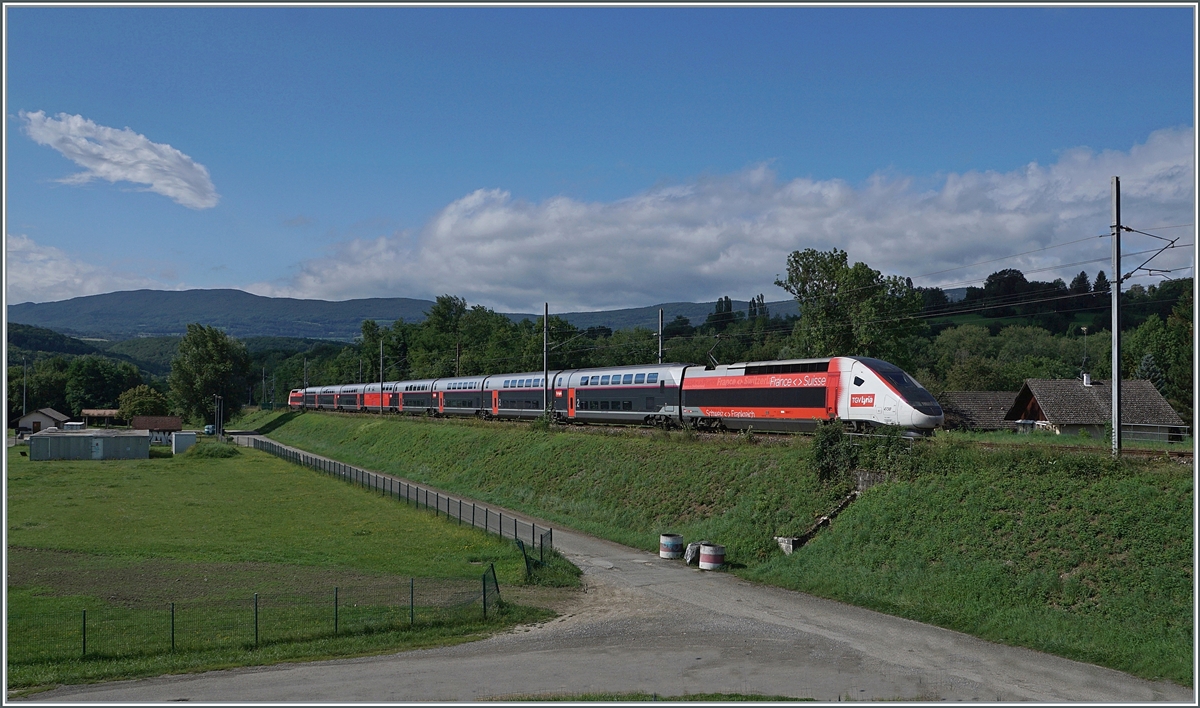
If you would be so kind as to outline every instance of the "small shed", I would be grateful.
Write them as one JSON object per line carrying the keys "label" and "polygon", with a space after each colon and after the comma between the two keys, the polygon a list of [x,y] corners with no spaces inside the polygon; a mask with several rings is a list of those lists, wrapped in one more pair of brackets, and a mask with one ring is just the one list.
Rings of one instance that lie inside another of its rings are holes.
{"label": "small shed", "polygon": [[18,421],[18,431],[25,431],[36,433],[47,428],[60,428],[71,418],[51,408],[42,408],[22,416]]}
{"label": "small shed", "polygon": [[32,461],[59,460],[86,460],[149,459],[149,431],[90,429],[80,431],[49,430],[32,435],[29,442],[30,447],[29,456]]}
{"label": "small shed", "polygon": [[196,444],[197,435],[195,431],[189,431],[187,432],[175,432],[170,434],[171,445],[173,454],[180,454]]}
{"label": "small shed", "polygon": [[[1102,437],[1107,424],[1111,422],[1111,390],[1109,381],[1066,379],[1027,379],[1004,417],[1006,421],[1021,422],[1059,434],[1078,435],[1083,430],[1096,437]],[[1188,434],[1188,426],[1148,380],[1122,380],[1121,384],[1121,403],[1122,433],[1133,439],[1180,441]]]}
{"label": "small shed", "polygon": [[1016,431],[1016,422],[1005,420],[1005,416],[1012,407],[1018,392],[1008,391],[953,391],[944,393],[938,398],[944,413],[944,426],[949,429],[959,429],[983,431],[1005,430]]}
{"label": "small shed", "polygon": [[182,431],[182,419],[177,416],[133,416],[130,421],[130,427],[139,430],[146,430],[150,432],[151,444],[170,444],[170,437],[172,433]]}

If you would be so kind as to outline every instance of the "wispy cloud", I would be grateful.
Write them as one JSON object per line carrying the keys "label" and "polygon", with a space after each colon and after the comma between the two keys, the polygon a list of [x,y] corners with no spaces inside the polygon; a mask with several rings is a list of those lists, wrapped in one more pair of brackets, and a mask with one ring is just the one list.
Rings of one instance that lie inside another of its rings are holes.
{"label": "wispy cloud", "polygon": [[[115,270],[107,266],[88,262],[72,256],[55,247],[40,245],[26,235],[10,235],[6,236],[6,303],[58,301],[75,297],[142,288],[157,289],[183,289],[143,275]],[[163,273],[164,277],[170,277],[172,273]]]}
{"label": "wispy cloud", "polygon": [[[431,297],[448,292],[504,311],[537,311],[547,298],[556,311],[603,309],[684,300],[704,301],[728,294],[742,299],[764,291],[770,299],[788,297],[771,284],[792,250],[838,248],[884,272],[914,277],[915,284],[952,286],[1009,267],[1030,271],[1030,278],[1049,279],[1110,268],[1104,263],[1067,265],[1108,255],[1108,241],[1101,239],[975,267],[960,266],[1108,233],[1111,175],[1121,175],[1125,222],[1139,229],[1192,222],[1195,142],[1191,128],[1159,130],[1128,151],[1067,150],[1049,167],[1032,163],[1014,172],[974,172],[944,176],[936,189],[919,190],[911,177],[878,175],[858,187],[840,180],[793,179],[782,183],[766,165],[687,184],[658,188],[613,203],[589,203],[561,197],[530,204],[498,189],[476,191],[449,204],[421,230],[344,241],[327,257],[302,263],[297,274],[285,282],[259,283],[246,288],[259,294],[328,299],[383,296]],[[1155,262],[1165,267],[1191,265],[1191,249],[1178,249]],[[1128,251],[1151,247],[1129,238]]]}
{"label": "wispy cloud", "polygon": [[184,206],[195,209],[211,208],[217,204],[219,197],[205,167],[168,144],[156,143],[126,127],[120,130],[100,125],[79,115],[60,114],[52,119],[40,111],[30,113],[22,111],[19,116],[26,121],[25,132],[34,142],[51,147],[82,167],[84,171],[59,180],[68,184],[82,184],[98,178],[112,182],[126,181],[147,186],[147,190],[163,195]]}

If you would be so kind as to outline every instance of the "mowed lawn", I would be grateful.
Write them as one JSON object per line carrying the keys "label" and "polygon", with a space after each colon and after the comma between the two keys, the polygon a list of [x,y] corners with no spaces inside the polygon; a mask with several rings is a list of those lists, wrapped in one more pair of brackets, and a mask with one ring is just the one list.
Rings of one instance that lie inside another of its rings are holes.
{"label": "mowed lawn", "polygon": [[12,616],[61,612],[68,608],[133,609],[178,601],[213,602],[252,598],[255,593],[328,593],[340,584],[345,602],[347,588],[402,587],[405,600],[410,577],[421,588],[479,588],[481,575],[493,562],[501,586],[523,582],[525,563],[515,544],[256,451],[243,449],[233,458],[215,459],[186,455],[135,461],[31,461],[17,448],[8,448],[7,505],[8,540],[9,688],[363,654],[466,641],[516,623],[550,616],[549,612],[512,606],[484,621],[477,607],[416,631],[372,631],[355,636],[315,637],[310,641],[124,659],[117,657],[13,663],[11,649],[24,639],[13,635]]}

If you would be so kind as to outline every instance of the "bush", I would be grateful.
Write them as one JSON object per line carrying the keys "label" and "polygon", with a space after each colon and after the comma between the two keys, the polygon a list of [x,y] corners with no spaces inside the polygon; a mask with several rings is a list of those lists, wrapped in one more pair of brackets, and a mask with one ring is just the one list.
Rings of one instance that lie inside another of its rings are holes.
{"label": "bush", "polygon": [[827,482],[845,475],[854,468],[857,462],[857,450],[849,437],[845,435],[842,422],[837,418],[817,424],[809,454],[812,467],[816,472],[819,480]]}
{"label": "bush", "polygon": [[190,448],[185,454],[192,457],[213,459],[237,457],[241,454],[240,449],[236,446],[224,444],[199,444]]}

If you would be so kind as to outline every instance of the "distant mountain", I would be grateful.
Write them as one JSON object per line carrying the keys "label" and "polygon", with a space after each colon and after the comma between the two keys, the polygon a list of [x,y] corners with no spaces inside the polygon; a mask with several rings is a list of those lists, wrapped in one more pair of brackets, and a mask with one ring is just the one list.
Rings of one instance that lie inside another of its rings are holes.
{"label": "distant mountain", "polygon": [[433,302],[406,298],[374,298],[338,302],[257,296],[238,289],[173,291],[137,290],[74,298],[60,302],[16,304],[8,307],[8,321],[39,326],[68,334],[121,340],[137,337],[183,335],[188,323],[199,323],[220,328],[234,337],[271,336],[342,340],[351,340],[360,333],[363,319],[374,319],[386,325],[398,319],[410,322],[420,322]]}
{"label": "distant mountain", "polygon": [[[124,340],[142,337],[166,337],[183,335],[189,322],[215,326],[240,339],[252,337],[278,337],[350,341],[360,334],[362,321],[370,318],[387,325],[396,320],[422,322],[433,301],[405,298],[374,298],[334,302],[318,300],[262,297],[235,289],[171,291],[137,290],[74,298],[58,302],[9,305],[8,322],[32,325],[79,337]],[[554,313],[581,328],[603,326],[616,330],[639,326],[657,331],[658,308],[663,307],[665,323],[673,320],[677,314],[688,318],[694,326],[701,323],[714,308],[714,303],[677,303],[599,312]],[[772,315],[798,314],[795,300],[766,303]],[[513,320],[536,319],[540,314],[508,313]],[[749,304],[745,301],[733,301],[734,309],[745,311]]]}

